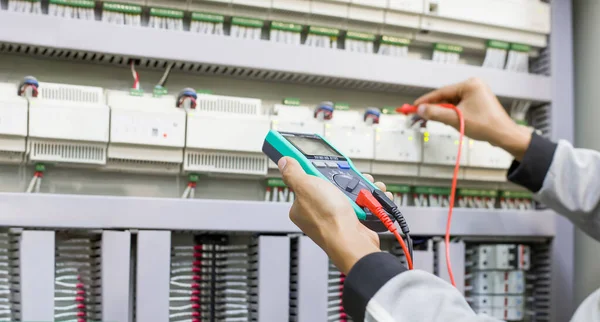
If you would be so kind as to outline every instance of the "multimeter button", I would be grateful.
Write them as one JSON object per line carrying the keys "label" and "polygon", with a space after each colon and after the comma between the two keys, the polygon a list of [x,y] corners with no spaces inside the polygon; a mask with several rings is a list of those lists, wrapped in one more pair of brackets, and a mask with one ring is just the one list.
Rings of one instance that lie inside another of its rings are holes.
{"label": "multimeter button", "polygon": [[345,189],[346,191],[350,192],[354,191],[354,189],[358,186],[359,182],[359,180],[355,178],[353,178],[347,185]]}
{"label": "multimeter button", "polygon": [[325,165],[326,163],[327,167],[332,168],[338,168],[338,166],[336,162],[332,161],[325,161]]}
{"label": "multimeter button", "polygon": [[350,169],[350,167],[348,163],[346,162],[340,162],[336,164],[338,165],[340,169]]}
{"label": "multimeter button", "polygon": [[321,161],[313,161],[312,164],[316,167],[321,168],[326,166],[325,162]]}

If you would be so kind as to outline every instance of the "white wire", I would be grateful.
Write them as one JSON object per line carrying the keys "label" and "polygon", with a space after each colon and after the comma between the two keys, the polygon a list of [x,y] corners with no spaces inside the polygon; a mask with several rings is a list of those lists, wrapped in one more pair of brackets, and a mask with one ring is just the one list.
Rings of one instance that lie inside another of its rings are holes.
{"label": "white wire", "polygon": [[40,191],[42,179],[41,177],[38,177],[37,182],[36,180],[35,191],[36,193],[40,193]]}
{"label": "white wire", "polygon": [[34,187],[38,177],[35,175],[34,175],[30,182],[26,191],[26,193],[32,193]]}
{"label": "white wire", "polygon": [[189,185],[188,184],[181,197],[183,199],[184,199],[188,198],[189,192],[190,194],[191,186]]}

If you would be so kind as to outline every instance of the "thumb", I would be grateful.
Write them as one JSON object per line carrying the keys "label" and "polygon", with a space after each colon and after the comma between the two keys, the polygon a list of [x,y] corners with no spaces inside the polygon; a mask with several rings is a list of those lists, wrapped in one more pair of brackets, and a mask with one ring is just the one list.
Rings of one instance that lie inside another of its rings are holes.
{"label": "thumb", "polygon": [[303,181],[302,179],[307,175],[299,163],[295,159],[288,157],[282,157],[278,162],[278,167],[282,175],[282,177],[286,185],[298,193],[299,187]]}
{"label": "thumb", "polygon": [[458,127],[459,121],[456,111],[436,105],[428,104],[422,104],[418,106],[417,113],[420,117],[426,120],[437,121],[454,127]]}

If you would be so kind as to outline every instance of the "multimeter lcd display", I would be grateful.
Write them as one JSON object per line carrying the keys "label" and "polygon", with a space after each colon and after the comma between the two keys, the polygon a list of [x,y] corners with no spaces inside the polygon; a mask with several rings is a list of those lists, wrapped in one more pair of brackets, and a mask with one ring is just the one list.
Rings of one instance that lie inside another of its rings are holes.
{"label": "multimeter lcd display", "polygon": [[306,155],[328,156],[343,157],[338,153],[322,140],[315,138],[299,136],[285,136],[288,140],[298,148],[302,153]]}

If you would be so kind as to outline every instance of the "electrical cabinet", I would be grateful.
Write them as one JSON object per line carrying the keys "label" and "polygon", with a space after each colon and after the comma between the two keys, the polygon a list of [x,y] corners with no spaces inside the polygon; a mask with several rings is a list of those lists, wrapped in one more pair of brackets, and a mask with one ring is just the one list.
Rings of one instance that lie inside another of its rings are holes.
{"label": "electrical cabinet", "polygon": [[39,97],[30,99],[29,108],[29,139],[28,153],[30,161],[41,161],[74,163],[98,165],[106,163],[106,147],[109,137],[109,109],[105,102],[102,88],[49,83],[39,83]]}
{"label": "electrical cabinet", "polygon": [[195,171],[263,175],[267,173],[267,159],[262,153],[262,144],[269,129],[269,117],[262,112],[261,100],[257,99],[202,94],[198,95],[196,110],[188,112],[188,121],[186,135],[186,145],[184,165],[184,171]]}
{"label": "electrical cabinet", "polygon": [[[456,161],[457,155],[457,150],[459,143],[459,132],[451,127],[439,122],[427,121],[427,128],[423,133],[423,164],[420,169],[420,175],[426,177],[430,177],[451,178]],[[467,165],[468,154],[466,139],[463,142],[463,146],[460,162],[461,166]],[[461,168],[460,178],[463,177]]]}
{"label": "electrical cabinet", "polygon": [[421,28],[425,30],[482,39],[494,39],[539,47],[545,47],[547,43],[547,36],[550,32],[550,4],[537,0],[489,0],[485,1],[475,0],[455,0],[451,1],[437,0],[425,0],[424,15],[421,21]]}
{"label": "electrical cabinet", "polygon": [[18,89],[16,85],[10,84],[0,84],[0,162],[11,163],[18,163],[22,161],[26,148],[27,126],[28,118],[28,103],[26,99],[17,95]]}
{"label": "electrical cabinet", "polygon": [[375,130],[374,159],[372,170],[374,174],[401,175],[407,175],[414,176],[418,175],[418,165],[422,160],[423,139],[419,131],[410,128],[407,117],[399,114],[382,114],[378,125]]}
{"label": "electrical cabinet", "polygon": [[111,110],[110,125],[110,143],[108,147],[108,168],[138,172],[143,171],[172,173],[180,171],[180,167],[183,161],[183,149],[185,145],[186,115],[184,110],[176,107],[176,99],[172,96],[153,97],[149,94],[141,96],[134,96],[127,92],[113,91],[107,91],[107,102]]}
{"label": "electrical cabinet", "polygon": [[371,171],[370,163],[374,156],[374,146],[375,126],[370,125],[363,121],[363,115],[357,111],[349,110],[351,111],[335,111],[331,120],[325,122],[325,137],[338,149],[352,160],[357,168],[361,171]]}

